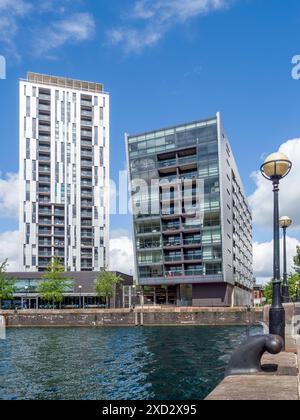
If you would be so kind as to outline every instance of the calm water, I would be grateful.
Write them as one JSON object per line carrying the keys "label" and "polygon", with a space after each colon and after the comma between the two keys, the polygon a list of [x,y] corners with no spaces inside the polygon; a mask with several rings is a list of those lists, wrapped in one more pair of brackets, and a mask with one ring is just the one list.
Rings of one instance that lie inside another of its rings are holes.
{"label": "calm water", "polygon": [[[203,399],[223,378],[225,367],[233,351],[247,336],[247,327],[217,328],[193,327],[155,327],[151,328],[55,329],[21,329],[7,330],[7,340],[0,340],[0,399],[160,399]],[[261,332],[260,328],[251,328],[251,335]]]}

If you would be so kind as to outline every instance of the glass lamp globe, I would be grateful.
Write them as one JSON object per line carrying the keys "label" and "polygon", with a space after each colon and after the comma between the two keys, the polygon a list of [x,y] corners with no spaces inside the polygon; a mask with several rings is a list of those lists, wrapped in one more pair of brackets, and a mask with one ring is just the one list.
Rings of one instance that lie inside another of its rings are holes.
{"label": "glass lamp globe", "polygon": [[264,163],[263,168],[263,170],[266,176],[272,179],[273,178],[277,177],[279,178],[283,178],[289,171],[291,167],[291,163],[287,156],[285,154],[277,152],[272,154],[268,156]]}
{"label": "glass lamp globe", "polygon": [[280,221],[280,226],[283,228],[287,228],[291,226],[292,222],[292,221],[288,216],[284,216],[280,218],[279,223]]}

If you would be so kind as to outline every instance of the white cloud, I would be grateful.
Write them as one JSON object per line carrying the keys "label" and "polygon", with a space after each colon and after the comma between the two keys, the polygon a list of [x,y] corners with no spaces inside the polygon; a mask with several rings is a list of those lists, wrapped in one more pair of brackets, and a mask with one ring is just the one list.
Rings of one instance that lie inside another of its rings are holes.
{"label": "white cloud", "polygon": [[89,40],[93,37],[95,30],[95,22],[93,16],[89,13],[77,13],[68,17],[68,18],[53,22],[45,31],[41,33],[37,43],[37,52],[39,53],[59,48],[68,43],[72,43],[72,44]]}
{"label": "white cloud", "polygon": [[26,14],[32,9],[32,5],[30,2],[23,0],[0,0],[0,13],[6,12],[7,13],[11,15],[17,15],[21,16]]}
{"label": "white cloud", "polygon": [[121,44],[127,53],[132,52],[139,52],[145,48],[152,46],[162,39],[167,32],[176,24],[185,22],[189,19],[215,11],[223,9],[231,3],[231,0],[137,0],[133,8],[126,18],[133,22],[129,25],[118,28],[112,29],[109,33],[110,42],[114,45]]}
{"label": "white cloud", "polygon": [[122,230],[120,231],[114,231],[111,233],[110,246],[110,270],[120,271],[126,274],[134,274],[134,262],[133,243],[127,232]]}
{"label": "white cloud", "polygon": [[[299,210],[300,196],[299,179],[300,181],[300,138],[298,139],[290,140],[280,146],[279,151],[287,155],[293,161],[293,168],[290,174],[280,182],[280,214],[291,217],[293,221],[293,229],[300,229],[300,214]],[[273,197],[272,187],[270,181],[264,179],[260,172],[256,172],[252,174],[253,179],[256,184],[256,190],[249,198],[249,202],[252,209],[254,224],[272,227]]]}
{"label": "white cloud", "polygon": [[9,232],[0,233],[0,263],[8,259],[8,271],[12,272],[13,271],[19,271],[19,231],[7,231]]}
{"label": "white cloud", "polygon": [[19,208],[18,209],[19,197],[19,181],[18,174],[10,173],[3,177],[0,178],[0,217],[13,218],[18,218],[18,214]]}
{"label": "white cloud", "polygon": [[[255,242],[253,250],[254,262],[254,273],[255,277],[267,279],[269,281],[273,276],[273,241],[269,241],[271,242],[259,243]],[[300,246],[300,242],[296,239],[291,237],[287,237],[287,252],[288,272],[293,271],[293,258],[296,254],[296,247]],[[282,248],[282,240],[281,243],[281,255],[283,255]]]}

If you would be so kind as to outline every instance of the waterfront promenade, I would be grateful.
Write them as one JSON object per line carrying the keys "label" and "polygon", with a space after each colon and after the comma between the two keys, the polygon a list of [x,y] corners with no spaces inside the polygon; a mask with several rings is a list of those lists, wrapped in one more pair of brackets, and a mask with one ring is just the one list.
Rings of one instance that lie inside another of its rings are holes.
{"label": "waterfront promenade", "polygon": [[[262,360],[263,372],[259,374],[251,375],[229,376],[224,379],[221,383],[207,398],[207,400],[300,400],[300,346],[299,327],[300,305],[295,305],[289,304],[285,305],[287,326],[286,349],[278,355],[265,354]],[[268,307],[265,307],[265,321],[267,321]],[[271,367],[275,366],[277,368],[275,374]]]}

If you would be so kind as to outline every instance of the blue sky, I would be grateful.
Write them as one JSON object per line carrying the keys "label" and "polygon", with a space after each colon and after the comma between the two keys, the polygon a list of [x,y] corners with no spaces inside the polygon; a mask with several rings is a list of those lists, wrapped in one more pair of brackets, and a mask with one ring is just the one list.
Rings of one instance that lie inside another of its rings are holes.
{"label": "blue sky", "polygon": [[[1,143],[0,168],[2,181],[7,179],[7,173],[16,173],[18,169],[18,79],[26,76],[27,70],[31,71],[102,82],[111,97],[111,178],[117,179],[119,170],[125,167],[124,132],[134,133],[207,117],[220,111],[238,163],[247,194],[260,193],[265,186],[249,176],[261,166],[263,156],[278,149],[286,140],[300,138],[299,109],[300,80],[292,79],[292,57],[300,53],[300,0],[231,0],[86,0],[35,1],[31,0],[0,0],[0,54],[5,56],[7,63],[7,80],[0,80],[0,121]],[[18,229],[15,214],[0,213],[0,234]],[[255,240],[262,245],[272,240],[271,230],[261,222],[255,225]],[[130,216],[112,216],[111,230],[130,230]],[[295,229],[292,235],[297,241],[300,237]],[[286,202],[283,209],[293,211]]]}

